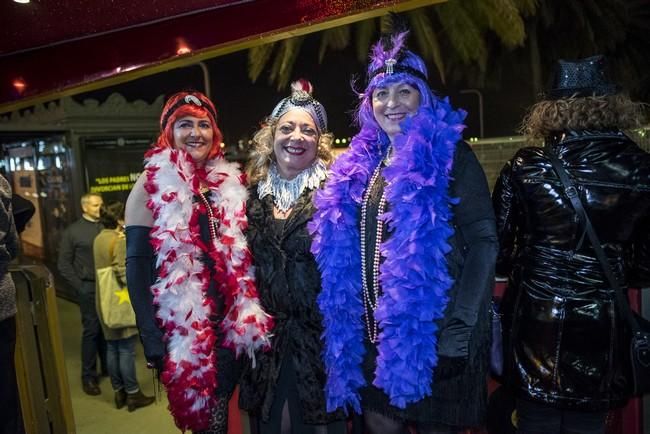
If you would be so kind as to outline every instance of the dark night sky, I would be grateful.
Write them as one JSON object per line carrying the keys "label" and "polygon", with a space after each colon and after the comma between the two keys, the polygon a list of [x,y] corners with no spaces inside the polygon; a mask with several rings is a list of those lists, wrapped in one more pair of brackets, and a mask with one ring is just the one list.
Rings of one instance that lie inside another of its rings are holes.
{"label": "dark night sky", "polygon": [[[260,77],[256,83],[252,83],[247,77],[247,51],[241,51],[205,61],[210,72],[212,98],[219,113],[219,123],[227,143],[249,137],[278,101],[288,94],[288,90],[278,92],[266,80],[268,69]],[[305,77],[313,82],[315,88],[314,96],[324,104],[328,112],[330,129],[339,137],[348,137],[356,133],[351,116],[357,100],[349,83],[354,74],[363,76],[364,66],[357,61],[352,47],[340,52],[328,52],[322,65],[318,63],[318,38],[315,34],[309,36],[303,45],[293,71],[293,78]],[[94,98],[102,102],[113,92],[120,92],[130,101],[141,99],[151,103],[159,94],[169,95],[179,90],[189,88],[203,90],[203,75],[199,66],[190,66],[139,79],[131,82],[79,95],[74,99]],[[522,97],[527,91],[526,82],[514,80],[509,82],[507,90],[483,91],[485,137],[512,135],[525,107],[532,102]],[[432,88],[441,96],[449,95],[453,104],[468,111],[466,138],[479,135],[478,98],[476,94],[460,94],[455,88],[443,88],[435,82],[436,72],[430,64],[429,68]]]}

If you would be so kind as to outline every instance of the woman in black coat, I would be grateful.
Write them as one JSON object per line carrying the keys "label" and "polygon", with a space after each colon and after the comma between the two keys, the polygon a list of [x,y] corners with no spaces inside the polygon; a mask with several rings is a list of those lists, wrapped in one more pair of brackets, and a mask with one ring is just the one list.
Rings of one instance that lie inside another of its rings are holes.
{"label": "woman in black coat", "polygon": [[275,323],[270,351],[256,354],[256,363],[246,367],[240,383],[240,407],[248,411],[251,416],[253,433],[341,434],[346,432],[342,415],[326,413],[324,391],[325,374],[321,354],[322,319],[315,302],[321,288],[318,267],[310,251],[311,238],[307,230],[307,224],[313,213],[312,196],[325,178],[332,156],[330,150],[332,135],[327,132],[327,117],[324,107],[311,96],[312,85],[303,79],[292,84],[292,95],[279,102],[265,124],[254,136],[255,147],[248,171],[251,182],[247,211],[249,224],[247,236],[256,269],[256,281],[264,310],[274,318]]}
{"label": "woman in black coat", "polygon": [[361,131],[353,138],[349,150],[335,161],[325,187],[316,194],[312,249],[322,273],[323,291],[318,301],[325,322],[325,359],[328,377],[326,388],[328,410],[342,409],[363,412],[365,429],[368,434],[405,434],[413,427],[418,434],[449,434],[483,424],[487,395],[486,383],[490,325],[488,315],[497,245],[494,217],[484,172],[471,149],[462,139],[464,111],[453,109],[447,99],[436,97],[427,83],[427,69],[422,59],[404,46],[407,33],[401,32],[379,42],[372,49],[366,89],[359,95],[358,119]]}
{"label": "woman in black coat", "polygon": [[[607,410],[622,405],[630,395],[629,378],[624,320],[618,313],[613,293],[588,237],[548,158],[548,153],[555,153],[573,182],[621,287],[649,284],[647,279],[650,212],[650,155],[642,150],[620,130],[639,126],[643,118],[639,107],[606,79],[602,55],[574,62],[560,61],[553,88],[547,98],[532,107],[522,127],[529,138],[544,139],[546,148],[530,147],[521,149],[503,168],[493,194],[500,244],[497,272],[510,278],[503,302],[506,364],[504,379],[516,391],[519,431],[525,433],[603,433]],[[626,251],[634,251],[634,261],[625,261]]]}

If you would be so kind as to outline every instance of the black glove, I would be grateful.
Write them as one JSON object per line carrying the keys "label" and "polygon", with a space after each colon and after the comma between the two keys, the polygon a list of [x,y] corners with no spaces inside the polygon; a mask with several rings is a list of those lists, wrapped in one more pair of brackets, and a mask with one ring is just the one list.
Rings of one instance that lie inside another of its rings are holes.
{"label": "black glove", "polygon": [[451,357],[439,356],[437,365],[435,369],[435,376],[436,380],[444,380],[460,375],[464,370],[466,366],[467,362],[467,358],[463,357]]}
{"label": "black glove", "polygon": [[435,375],[437,380],[451,378],[459,375],[464,371],[469,355],[469,344],[472,328],[466,325],[463,321],[456,319],[451,319],[447,325],[441,332],[438,342],[438,363],[435,370]]}
{"label": "black glove", "polygon": [[158,373],[162,372],[163,366],[164,366],[164,362],[163,358],[147,358],[147,368],[151,369],[155,369]]}
{"label": "black glove", "polygon": [[453,358],[469,358],[469,344],[471,336],[472,327],[468,326],[461,320],[453,318],[450,321],[441,332],[438,342],[438,355]]}
{"label": "black glove", "polygon": [[126,231],[127,257],[126,262],[127,285],[131,302],[136,315],[136,320],[144,350],[145,357],[151,366],[161,370],[166,350],[163,340],[163,334],[156,322],[155,311],[153,304],[153,297],[150,290],[155,275],[153,250],[149,242],[149,233],[151,228],[144,226],[127,226]]}

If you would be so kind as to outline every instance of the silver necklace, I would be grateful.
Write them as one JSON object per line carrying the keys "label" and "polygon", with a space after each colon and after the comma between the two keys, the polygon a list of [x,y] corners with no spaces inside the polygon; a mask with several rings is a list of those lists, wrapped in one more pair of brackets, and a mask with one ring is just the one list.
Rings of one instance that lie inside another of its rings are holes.
{"label": "silver necklace", "polygon": [[280,176],[275,162],[271,164],[267,177],[263,180],[259,182],[257,190],[259,199],[263,199],[266,195],[272,195],[275,207],[284,214],[292,208],[305,189],[313,190],[319,187],[321,182],[327,177],[327,169],[324,162],[318,159],[314,164],[300,173],[294,178],[290,180],[285,179]]}
{"label": "silver necklace", "polygon": [[[379,290],[379,268],[381,259],[380,246],[382,240],[384,223],[380,216],[384,213],[386,205],[386,189],[383,190],[378,206],[377,217],[376,244],[372,261],[372,272],[371,274],[373,286],[372,295],[368,287],[367,276],[368,264],[366,240],[367,209],[370,199],[370,193],[378,179],[382,168],[382,162],[380,162],[375,169],[369,182],[363,198],[361,210],[360,235],[360,246],[362,273],[362,294],[363,298],[364,312],[366,319],[366,328],[370,342],[377,343],[379,331],[378,322],[375,318],[375,312],[378,306]],[[389,164],[389,158],[391,154],[391,149],[390,147],[383,161]]]}

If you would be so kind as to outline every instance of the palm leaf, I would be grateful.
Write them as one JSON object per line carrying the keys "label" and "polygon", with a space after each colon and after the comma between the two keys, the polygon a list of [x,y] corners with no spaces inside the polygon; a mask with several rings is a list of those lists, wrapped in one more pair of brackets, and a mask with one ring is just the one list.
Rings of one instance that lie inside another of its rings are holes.
{"label": "palm leaf", "polygon": [[254,84],[268,63],[273,51],[275,47],[275,43],[270,43],[250,48],[248,51],[248,77]]}
{"label": "palm leaf", "polygon": [[343,26],[336,27],[322,31],[321,40],[318,58],[321,64],[324,56],[329,48],[334,51],[344,50],[349,45],[351,37],[351,28],[348,24]]}
{"label": "palm leaf", "polygon": [[281,42],[277,55],[274,59],[269,78],[269,83],[271,84],[275,83],[278,91],[284,89],[288,84],[291,78],[293,66],[300,51],[300,48],[304,39],[303,35],[286,39]]}
{"label": "palm leaf", "polygon": [[518,10],[523,17],[529,17],[534,15],[537,13],[538,5],[538,0],[515,0],[515,5]]}
{"label": "palm leaf", "polygon": [[458,0],[436,5],[434,9],[442,26],[443,33],[446,37],[454,53],[463,64],[469,64],[475,61],[483,71],[484,70],[487,56],[487,47],[482,33],[461,3]]}
{"label": "palm leaf", "polygon": [[355,45],[358,62],[364,63],[367,59],[371,44],[375,36],[376,28],[376,19],[366,19],[355,24]]}
{"label": "palm leaf", "polygon": [[424,58],[433,62],[438,71],[441,82],[445,84],[445,67],[442,56],[441,47],[426,9],[421,8],[411,11],[407,14],[411,25],[412,31],[421,53]]}
{"label": "palm leaf", "polygon": [[525,31],[524,22],[516,5],[513,0],[480,0],[470,3],[476,6],[476,15],[485,17],[485,21],[489,29],[495,32],[502,44],[507,48],[514,48],[523,45],[525,38]]}

